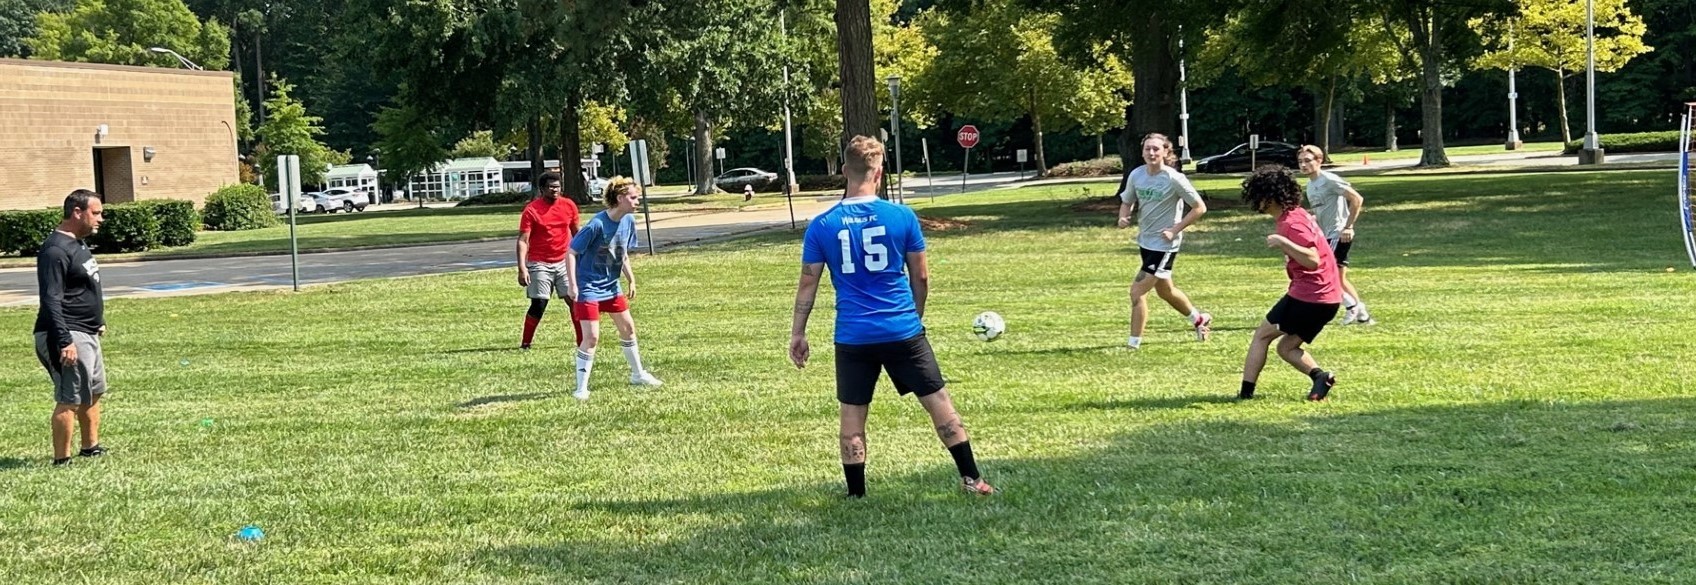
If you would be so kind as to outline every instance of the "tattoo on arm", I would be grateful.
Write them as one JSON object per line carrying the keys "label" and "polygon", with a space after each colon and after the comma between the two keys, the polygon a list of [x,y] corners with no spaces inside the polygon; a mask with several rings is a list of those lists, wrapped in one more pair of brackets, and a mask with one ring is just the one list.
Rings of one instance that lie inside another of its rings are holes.
{"label": "tattoo on arm", "polygon": [[814,299],[800,299],[798,298],[795,303],[794,312],[798,314],[809,314],[813,309],[815,303]]}

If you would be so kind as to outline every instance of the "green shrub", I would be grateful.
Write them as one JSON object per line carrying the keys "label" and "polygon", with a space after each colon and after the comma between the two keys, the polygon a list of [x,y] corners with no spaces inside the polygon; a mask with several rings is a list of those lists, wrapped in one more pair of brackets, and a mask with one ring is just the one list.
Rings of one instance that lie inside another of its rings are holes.
{"label": "green shrub", "polygon": [[[1598,136],[1601,148],[1607,153],[1679,152],[1680,132],[1674,131],[1627,134],[1604,134]],[[1563,154],[1577,154],[1583,147],[1583,140],[1576,140],[1566,144]]]}
{"label": "green shrub", "polygon": [[487,205],[501,205],[527,203],[533,198],[533,191],[503,191],[485,193],[470,197],[458,203],[456,207]]}
{"label": "green shrub", "polygon": [[27,257],[36,255],[46,238],[62,221],[62,208],[50,208],[39,210],[26,210],[0,211],[0,254],[16,254]]}
{"label": "green shrub", "polygon": [[97,232],[86,239],[95,252],[106,253],[133,252],[143,251],[160,246],[160,223],[151,205],[130,203],[104,206],[104,220]]}
{"label": "green shrub", "polygon": [[211,230],[232,231],[257,229],[275,226],[280,223],[274,211],[268,194],[259,186],[248,184],[238,184],[223,187],[207,197],[203,217],[206,227]]}
{"label": "green shrub", "polygon": [[135,204],[150,207],[157,218],[160,232],[159,245],[170,247],[186,246],[195,242],[201,223],[201,216],[191,201],[183,200],[146,200]]}
{"label": "green shrub", "polygon": [[1074,177],[1115,177],[1120,176],[1124,173],[1122,160],[1117,156],[1065,163],[1051,168],[1046,176],[1055,178]]}

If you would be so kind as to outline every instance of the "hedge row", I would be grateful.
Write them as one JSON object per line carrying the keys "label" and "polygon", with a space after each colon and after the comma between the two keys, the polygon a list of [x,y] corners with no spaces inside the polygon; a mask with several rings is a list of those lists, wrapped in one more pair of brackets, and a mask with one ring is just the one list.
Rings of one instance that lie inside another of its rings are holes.
{"label": "hedge row", "polygon": [[[180,200],[148,200],[139,202],[104,206],[104,220],[98,232],[87,240],[97,252],[114,253],[142,251],[163,246],[184,246],[194,242],[201,220],[191,201]],[[62,208],[51,208],[39,210],[0,211],[0,253],[28,256],[36,254],[47,237],[62,220]]]}
{"label": "hedge row", "polygon": [[529,202],[533,197],[533,191],[502,191],[484,193],[470,197],[458,203],[456,207],[488,205],[503,205],[523,203]]}
{"label": "hedge row", "polygon": [[1122,158],[1116,156],[1097,159],[1064,163],[1051,168],[1046,176],[1053,178],[1074,177],[1118,177],[1124,174]]}
{"label": "hedge row", "polygon": [[[1625,134],[1603,134],[1598,137],[1603,151],[1610,153],[1679,152],[1680,132],[1676,131]],[[1563,154],[1576,154],[1583,146],[1583,140],[1576,140],[1566,144]]]}

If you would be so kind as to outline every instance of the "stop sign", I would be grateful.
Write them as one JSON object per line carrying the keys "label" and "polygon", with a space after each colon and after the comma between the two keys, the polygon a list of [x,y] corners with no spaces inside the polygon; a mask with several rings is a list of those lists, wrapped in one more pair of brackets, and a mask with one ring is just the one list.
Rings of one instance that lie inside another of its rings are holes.
{"label": "stop sign", "polygon": [[957,141],[962,148],[974,148],[978,143],[980,138],[980,134],[977,128],[973,125],[964,125],[957,133]]}

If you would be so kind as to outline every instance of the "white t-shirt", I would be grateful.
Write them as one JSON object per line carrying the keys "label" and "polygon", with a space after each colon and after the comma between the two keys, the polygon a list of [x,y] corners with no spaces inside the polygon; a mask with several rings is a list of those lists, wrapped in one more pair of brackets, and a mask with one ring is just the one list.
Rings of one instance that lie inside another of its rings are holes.
{"label": "white t-shirt", "polygon": [[1122,180],[1119,196],[1124,203],[1140,202],[1138,243],[1141,248],[1164,252],[1178,252],[1184,235],[1178,234],[1170,243],[1160,235],[1161,231],[1173,228],[1185,216],[1186,206],[1194,207],[1202,204],[1201,196],[1182,173],[1171,167],[1165,167],[1160,173],[1151,175],[1146,164],[1137,167]]}
{"label": "white t-shirt", "polygon": [[1321,170],[1317,178],[1310,180],[1305,189],[1305,194],[1312,209],[1314,217],[1322,232],[1328,240],[1337,240],[1340,236],[1340,232],[1346,227],[1351,212],[1346,194],[1352,184],[1332,172]]}

